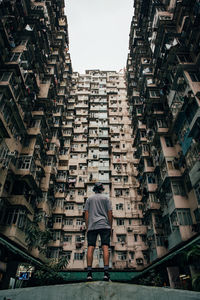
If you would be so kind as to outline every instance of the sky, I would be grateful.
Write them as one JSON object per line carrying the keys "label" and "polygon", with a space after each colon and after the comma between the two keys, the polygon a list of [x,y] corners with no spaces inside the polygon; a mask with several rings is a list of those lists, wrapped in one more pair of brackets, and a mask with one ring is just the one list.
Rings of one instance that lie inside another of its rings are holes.
{"label": "sky", "polygon": [[69,41],[70,42],[69,49],[71,55],[73,71],[77,71],[83,73],[88,69],[112,70],[119,71],[126,66],[126,62],[128,53],[128,48],[130,27],[133,14],[133,0],[65,0],[65,11],[68,19]]}

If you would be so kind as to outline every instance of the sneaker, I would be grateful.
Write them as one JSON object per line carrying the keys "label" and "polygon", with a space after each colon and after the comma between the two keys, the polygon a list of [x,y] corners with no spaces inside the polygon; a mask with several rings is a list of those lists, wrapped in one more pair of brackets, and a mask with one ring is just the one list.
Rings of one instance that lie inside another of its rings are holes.
{"label": "sneaker", "polygon": [[93,280],[92,276],[92,272],[90,270],[87,275],[87,281],[92,281]]}
{"label": "sneaker", "polygon": [[106,281],[110,281],[110,275],[108,271],[104,271],[104,279],[102,280]]}

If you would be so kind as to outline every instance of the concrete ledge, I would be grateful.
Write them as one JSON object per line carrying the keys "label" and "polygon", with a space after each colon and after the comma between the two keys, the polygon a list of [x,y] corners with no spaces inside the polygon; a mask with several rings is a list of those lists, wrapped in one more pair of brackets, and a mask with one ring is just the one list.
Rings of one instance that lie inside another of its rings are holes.
{"label": "concrete ledge", "polygon": [[0,300],[59,300],[101,300],[106,300],[110,299],[117,300],[132,300],[130,299],[138,300],[142,300],[146,299],[151,300],[175,300],[179,299],[184,300],[195,300],[200,299],[200,293],[183,290],[179,290],[164,288],[141,286],[137,285],[129,284],[106,282],[98,282],[85,283],[67,284],[63,285],[47,286],[10,290],[4,290],[0,291]]}

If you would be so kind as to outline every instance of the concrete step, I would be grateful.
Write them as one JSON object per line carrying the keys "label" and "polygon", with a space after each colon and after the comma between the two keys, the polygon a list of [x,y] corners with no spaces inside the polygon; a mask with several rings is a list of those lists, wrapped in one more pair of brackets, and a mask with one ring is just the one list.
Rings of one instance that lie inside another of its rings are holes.
{"label": "concrete step", "polygon": [[110,299],[115,300],[142,300],[146,299],[151,300],[195,300],[200,299],[200,293],[183,290],[172,289],[168,288],[150,287],[138,285],[130,284],[118,283],[95,281],[97,282],[71,284],[48,286],[44,286],[32,288],[17,289],[11,290],[0,290],[0,300],[106,300]]}

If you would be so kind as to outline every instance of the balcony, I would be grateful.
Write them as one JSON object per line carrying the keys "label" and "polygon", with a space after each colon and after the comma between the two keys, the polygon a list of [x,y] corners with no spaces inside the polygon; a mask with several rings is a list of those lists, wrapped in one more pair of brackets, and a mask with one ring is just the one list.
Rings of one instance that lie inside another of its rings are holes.
{"label": "balcony", "polygon": [[169,250],[173,248],[178,244],[182,242],[182,240],[180,232],[178,225],[177,227],[174,227],[174,231],[168,236],[168,248]]}
{"label": "balcony", "polygon": [[61,215],[64,214],[64,210],[63,207],[54,207],[52,212],[53,214],[57,214]]}
{"label": "balcony", "polygon": [[24,176],[32,175],[35,180],[36,177],[36,165],[34,160],[32,156],[26,155],[22,155],[17,159],[16,168],[16,174]]}
{"label": "balcony", "polygon": [[100,159],[109,159],[109,154],[107,153],[101,153],[100,151],[99,158]]}
{"label": "balcony", "polygon": [[166,166],[165,168],[161,168],[160,170],[161,176],[162,182],[163,180],[162,185],[164,181],[169,177],[181,177],[182,175],[180,170],[176,169],[168,169]]}
{"label": "balcony", "polygon": [[200,167],[200,158],[198,155],[197,159],[189,173],[189,178],[190,176],[191,183],[193,187],[199,182],[200,178],[200,171],[199,173]]}
{"label": "balcony", "polygon": [[191,137],[198,138],[199,132],[199,127],[198,123],[199,125],[200,115],[200,108],[198,108],[194,117],[190,125],[190,130],[189,137]]}
{"label": "balcony", "polygon": [[48,247],[62,247],[63,246],[63,242],[62,241],[58,239],[59,240],[52,241],[48,243]]}
{"label": "balcony", "polygon": [[158,210],[159,210],[161,206],[160,207],[160,203],[156,202],[152,202],[148,201],[144,209],[144,211],[145,213],[150,211],[153,210],[151,211]]}
{"label": "balcony", "polygon": [[6,121],[5,122],[5,118],[1,111],[0,112],[0,133],[1,137],[6,138],[10,138],[11,136],[11,132]]}
{"label": "balcony", "polygon": [[8,198],[9,203],[12,205],[17,206],[21,206],[26,207],[29,212],[29,213],[33,215],[34,214],[34,210],[30,203],[29,203],[24,195],[12,195],[12,196]]}
{"label": "balcony", "polygon": [[53,225],[53,229],[58,230],[62,230],[63,228],[63,227],[62,223],[54,223]]}
{"label": "balcony", "polygon": [[27,248],[26,246],[25,237],[25,233],[16,226],[17,225],[11,224],[13,225],[5,226],[0,225],[0,232],[11,240],[15,242],[25,248]]}

